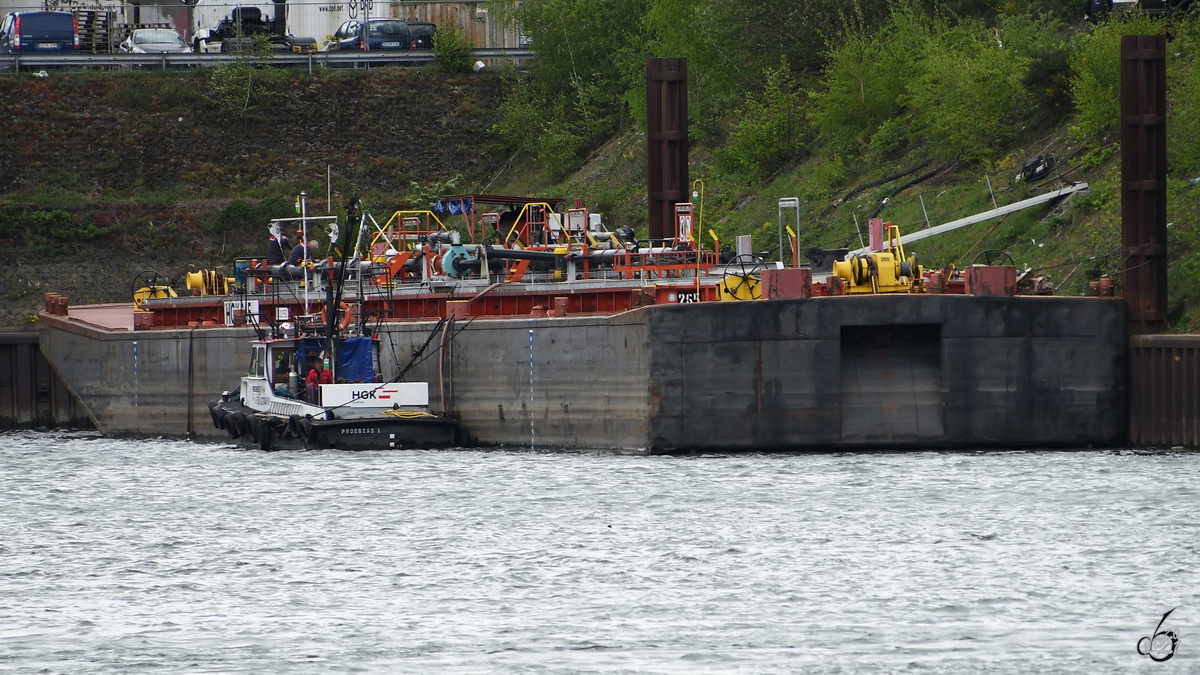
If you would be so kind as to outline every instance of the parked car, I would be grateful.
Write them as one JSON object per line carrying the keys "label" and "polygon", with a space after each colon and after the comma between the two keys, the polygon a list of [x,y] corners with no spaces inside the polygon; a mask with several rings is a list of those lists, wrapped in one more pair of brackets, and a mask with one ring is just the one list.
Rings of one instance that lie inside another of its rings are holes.
{"label": "parked car", "polygon": [[0,53],[11,54],[74,52],[80,48],[79,31],[74,15],[68,12],[20,12],[7,14],[0,23]]}
{"label": "parked car", "polygon": [[436,24],[429,22],[407,22],[412,34],[411,49],[432,49],[436,30]]}
{"label": "parked car", "polygon": [[140,54],[149,54],[172,53],[176,54],[191,53],[191,49],[179,34],[173,30],[161,28],[157,29],[135,29],[130,34],[119,46],[119,51],[123,53]]}
{"label": "parked car", "polygon": [[334,34],[334,39],[329,46],[329,50],[358,50],[367,51],[411,49],[412,32],[406,23],[398,19],[371,19],[369,20],[354,20],[343,23]]}

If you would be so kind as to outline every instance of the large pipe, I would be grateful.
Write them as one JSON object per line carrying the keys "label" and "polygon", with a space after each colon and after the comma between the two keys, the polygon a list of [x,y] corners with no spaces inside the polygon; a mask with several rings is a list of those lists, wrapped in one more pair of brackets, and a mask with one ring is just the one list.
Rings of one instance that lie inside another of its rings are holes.
{"label": "large pipe", "polygon": [[[451,261],[454,270],[460,273],[473,272],[479,271],[482,266],[482,258],[456,258]],[[506,265],[500,260],[496,260],[488,259],[489,272],[503,274],[505,271]]]}
{"label": "large pipe", "polygon": [[[486,255],[490,258],[521,260],[553,261],[557,256],[553,251],[516,249],[486,247]],[[586,258],[590,260],[603,260],[607,261],[628,252],[623,249],[605,249],[591,252]],[[628,253],[641,254],[692,253],[691,250],[679,251],[670,247],[655,247],[651,248],[640,248]],[[478,255],[479,245],[465,245],[466,250]],[[568,254],[571,259],[578,260],[584,259],[583,255],[577,251]]]}
{"label": "large pipe", "polygon": [[490,259],[525,260],[549,262],[553,262],[557,256],[553,251],[546,251],[498,248],[486,247],[486,256]]}
{"label": "large pipe", "polygon": [[[451,261],[454,270],[461,273],[479,270],[481,266],[479,254],[482,249],[489,262],[489,269],[495,272],[503,271],[504,267],[503,260],[528,260],[554,266],[562,256],[551,251],[497,248],[479,245],[467,245],[463,247],[468,251],[475,254],[475,258],[456,258]],[[627,253],[622,249],[596,250],[585,257],[578,251],[567,254],[566,259],[576,262],[586,261],[593,264],[611,264],[621,255]],[[689,262],[694,262],[695,251],[690,250],[678,251],[672,248],[658,247],[637,249],[636,254],[672,254],[691,255]]]}
{"label": "large pipe", "polygon": [[[283,264],[270,266],[270,270],[273,275],[297,279],[303,277],[305,267],[285,263]],[[363,260],[353,261],[347,263],[346,267],[352,272],[356,270],[363,275],[371,272],[373,265],[370,261]],[[314,271],[321,272],[328,270],[330,266],[324,260],[314,265]],[[338,262],[333,264],[334,273],[340,273],[343,268],[342,263]]]}

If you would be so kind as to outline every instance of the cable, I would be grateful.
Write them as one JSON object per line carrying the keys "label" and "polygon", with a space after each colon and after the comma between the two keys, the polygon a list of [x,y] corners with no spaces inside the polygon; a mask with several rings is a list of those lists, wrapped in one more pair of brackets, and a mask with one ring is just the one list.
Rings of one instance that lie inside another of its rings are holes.
{"label": "cable", "polygon": [[385,410],[380,413],[384,415],[406,419],[436,418],[436,415],[422,411],[404,410]]}

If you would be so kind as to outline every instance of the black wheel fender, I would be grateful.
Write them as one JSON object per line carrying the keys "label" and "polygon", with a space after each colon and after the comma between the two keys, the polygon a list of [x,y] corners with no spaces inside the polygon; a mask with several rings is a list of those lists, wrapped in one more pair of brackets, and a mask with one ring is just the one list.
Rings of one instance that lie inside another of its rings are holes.
{"label": "black wheel fender", "polygon": [[272,423],[270,419],[259,419],[257,426],[257,430],[255,439],[258,444],[258,448],[263,451],[269,451],[271,448],[271,444],[273,432]]}
{"label": "black wheel fender", "polygon": [[303,434],[303,437],[308,444],[313,445],[318,444],[318,434],[317,430],[310,420],[306,419],[301,419],[300,423],[300,427]]}
{"label": "black wheel fender", "polygon": [[300,415],[291,415],[288,420],[287,425],[287,431],[291,437],[302,438],[304,433],[301,424],[302,419]]}
{"label": "black wheel fender", "polygon": [[244,422],[244,414],[240,412],[234,412],[226,419],[228,432],[232,438],[236,439],[241,436]]}

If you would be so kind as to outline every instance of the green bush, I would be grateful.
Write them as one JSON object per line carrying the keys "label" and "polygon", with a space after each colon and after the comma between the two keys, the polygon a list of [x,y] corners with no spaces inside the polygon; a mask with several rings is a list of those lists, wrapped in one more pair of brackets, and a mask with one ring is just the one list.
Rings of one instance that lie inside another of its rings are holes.
{"label": "green bush", "polygon": [[114,228],[97,226],[93,223],[81,222],[77,216],[62,210],[26,210],[14,207],[0,208],[0,239],[8,240],[14,245],[29,245],[43,248],[57,244],[86,243],[111,233]]}
{"label": "green bush", "polygon": [[1027,125],[1050,116],[1041,110],[1063,104],[1062,79],[1054,68],[1065,60],[1065,45],[1059,34],[1062,25],[1055,20],[1024,14],[997,15],[991,24],[976,19],[952,19],[936,10],[926,10],[915,1],[896,0],[887,24],[876,33],[847,29],[844,41],[830,52],[822,90],[816,94],[812,117],[826,139],[840,152],[854,153],[866,147],[884,156],[902,148],[906,142],[927,143],[932,155],[978,161],[994,160]]}
{"label": "green bush", "polygon": [[[282,218],[294,216],[289,202],[278,198],[269,198],[256,203],[238,199],[233,201],[213,217],[204,228],[210,236],[223,242],[231,241],[245,244],[266,240],[270,220],[274,218]],[[290,237],[292,232],[284,232]]]}
{"label": "green bush", "polygon": [[[509,9],[494,5],[500,18],[520,25],[536,53],[527,79],[511,89],[501,110],[502,120],[494,128],[510,148],[536,156],[548,176],[560,176],[574,168],[581,156],[604,141],[629,120],[626,95],[636,56],[632,48],[649,0],[527,0]],[[644,64],[640,86],[644,88]]]}
{"label": "green bush", "polygon": [[639,37],[643,51],[629,69],[630,107],[635,117],[641,115],[645,104],[637,92],[644,91],[645,58],[651,56],[688,58],[689,116],[693,136],[702,141],[719,141],[724,135],[730,114],[743,99],[758,92],[762,86],[760,75],[785,59],[796,73],[816,73],[824,64],[828,38],[838,33],[847,19],[864,33],[874,31],[888,16],[888,0],[737,0],[655,0],[649,4]]}
{"label": "green bush", "polygon": [[760,97],[749,98],[738,108],[729,141],[718,156],[719,166],[727,172],[756,180],[762,180],[790,161],[798,158],[805,145],[804,107],[805,99],[785,61],[765,74],[765,85]]}
{"label": "green bush", "polygon": [[474,45],[468,33],[451,20],[440,23],[434,35],[433,50],[438,59],[439,66],[447,72],[456,73],[462,73],[469,72],[473,66]]}
{"label": "green bush", "polygon": [[860,31],[847,26],[845,41],[830,51],[824,74],[824,89],[815,95],[814,122],[828,141],[840,152],[856,152],[873,137],[883,124],[902,115],[905,95],[910,81],[919,74],[922,56],[935,35],[945,31],[943,18],[927,16],[912,3],[898,2],[893,5],[888,24],[876,32]]}
{"label": "green bush", "polygon": [[990,39],[980,25],[965,24],[928,44],[928,53],[906,99],[913,110],[918,131],[928,140],[932,153],[947,158],[960,157],[969,161],[992,159],[1020,130],[1019,105],[1024,98],[1022,85],[1030,60],[1002,47],[1000,41]]}
{"label": "green bush", "polygon": [[1071,131],[1076,136],[1104,135],[1118,131],[1120,118],[1120,44],[1122,35],[1153,34],[1163,32],[1165,24],[1141,14],[1116,15],[1098,25],[1089,33],[1080,33],[1073,42],[1070,50],[1071,92],[1077,112]]}
{"label": "green bush", "polygon": [[[570,104],[572,97],[565,93],[552,96],[541,94],[532,80],[522,79],[514,83],[500,109],[500,119],[491,129],[500,136],[506,147],[517,154],[533,157],[546,177],[559,178],[575,166],[584,148],[594,139],[603,137],[609,131],[600,125],[611,123],[611,119],[586,110],[586,106]],[[587,93],[580,93],[574,98],[578,102]]]}
{"label": "green bush", "polygon": [[1167,125],[1168,141],[1168,154],[1171,172],[1181,178],[1192,179],[1200,176],[1200,144],[1196,143],[1200,135],[1200,62],[1200,21],[1193,19],[1180,26],[1179,32],[1168,48],[1168,78],[1169,116]]}
{"label": "green bush", "polygon": [[265,36],[255,36],[250,47],[241,53],[241,58],[223,63],[213,68],[209,83],[211,98],[219,112],[227,118],[244,119],[252,117],[256,111],[280,103],[289,97],[287,86],[289,78],[286,72],[277,68],[261,67],[263,61],[269,61],[273,55],[271,43]]}
{"label": "green bush", "polygon": [[868,146],[872,151],[883,157],[899,149],[908,141],[908,127],[910,123],[906,118],[895,117],[884,121],[870,138]]}

